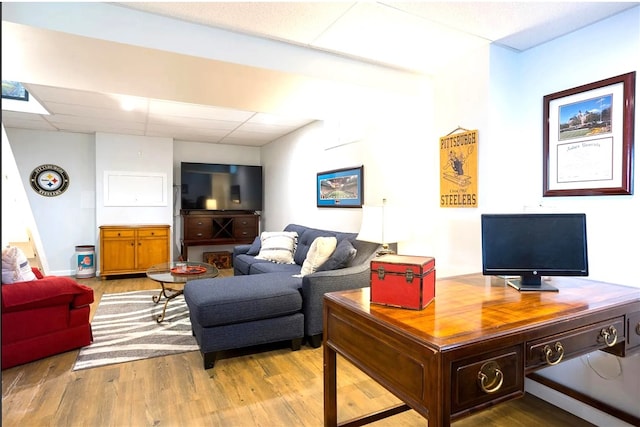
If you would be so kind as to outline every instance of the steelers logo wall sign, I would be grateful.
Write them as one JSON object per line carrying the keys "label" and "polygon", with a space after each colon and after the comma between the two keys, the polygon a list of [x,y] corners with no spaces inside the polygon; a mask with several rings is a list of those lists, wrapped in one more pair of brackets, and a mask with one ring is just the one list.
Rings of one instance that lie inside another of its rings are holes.
{"label": "steelers logo wall sign", "polygon": [[50,164],[46,164],[35,168],[31,174],[30,180],[32,188],[39,194],[46,197],[54,197],[63,193],[69,187],[69,178],[65,170],[57,165]]}

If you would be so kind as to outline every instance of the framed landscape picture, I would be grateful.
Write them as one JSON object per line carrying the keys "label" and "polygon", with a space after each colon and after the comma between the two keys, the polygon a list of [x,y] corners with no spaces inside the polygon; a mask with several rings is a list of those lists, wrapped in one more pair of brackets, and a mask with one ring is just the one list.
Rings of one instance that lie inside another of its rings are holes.
{"label": "framed landscape picture", "polygon": [[363,166],[341,169],[317,173],[317,207],[340,207],[345,208],[358,207],[362,207],[363,201]]}
{"label": "framed landscape picture", "polygon": [[633,195],[633,155],[634,104],[635,90],[635,72],[633,72],[545,96],[543,110],[543,196],[622,195]]}

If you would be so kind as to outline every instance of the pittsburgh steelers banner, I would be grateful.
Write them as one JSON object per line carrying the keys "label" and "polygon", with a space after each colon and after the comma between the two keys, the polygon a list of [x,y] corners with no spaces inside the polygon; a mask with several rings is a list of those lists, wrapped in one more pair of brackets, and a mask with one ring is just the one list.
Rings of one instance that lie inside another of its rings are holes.
{"label": "pittsburgh steelers banner", "polygon": [[440,208],[469,208],[478,206],[478,130],[464,130],[463,132],[450,134],[440,138]]}

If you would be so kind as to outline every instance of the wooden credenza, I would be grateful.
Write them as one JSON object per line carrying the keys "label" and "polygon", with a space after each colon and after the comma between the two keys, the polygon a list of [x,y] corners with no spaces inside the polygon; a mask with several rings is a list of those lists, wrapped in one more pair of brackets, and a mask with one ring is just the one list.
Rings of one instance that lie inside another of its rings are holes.
{"label": "wooden credenza", "polygon": [[252,213],[224,213],[212,211],[190,210],[181,211],[183,228],[182,241],[182,256],[184,260],[188,260],[188,246],[231,245],[246,244],[251,243],[259,233],[259,222],[260,216]]}
{"label": "wooden credenza", "polygon": [[153,265],[170,261],[170,225],[102,225],[100,229],[100,277],[105,278],[112,275],[143,273]]}
{"label": "wooden credenza", "polygon": [[[324,426],[359,426],[412,408],[426,418],[430,427],[449,426],[451,422],[477,411],[524,394],[524,379],[539,369],[598,350],[603,350],[622,357],[640,350],[640,289],[578,278],[553,278],[552,283],[560,292],[519,292],[502,282],[476,274],[436,280],[436,299],[423,310],[409,310],[370,304],[369,288],[324,294]],[[357,418],[337,423],[337,405],[336,354],[344,357],[404,402],[400,405]],[[627,414],[628,422],[637,425],[638,419]]]}

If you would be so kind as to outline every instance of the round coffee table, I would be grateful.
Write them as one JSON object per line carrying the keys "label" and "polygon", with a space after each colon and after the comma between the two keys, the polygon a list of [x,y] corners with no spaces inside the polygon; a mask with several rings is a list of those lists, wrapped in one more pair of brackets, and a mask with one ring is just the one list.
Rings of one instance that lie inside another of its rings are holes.
{"label": "round coffee table", "polygon": [[146,272],[147,277],[160,283],[162,289],[158,295],[153,296],[154,303],[159,303],[163,296],[166,299],[162,313],[158,316],[157,320],[158,324],[164,320],[166,309],[169,301],[184,293],[184,286],[187,281],[196,279],[216,277],[219,273],[218,268],[210,264],[198,262],[193,262],[175,261],[151,266]]}

